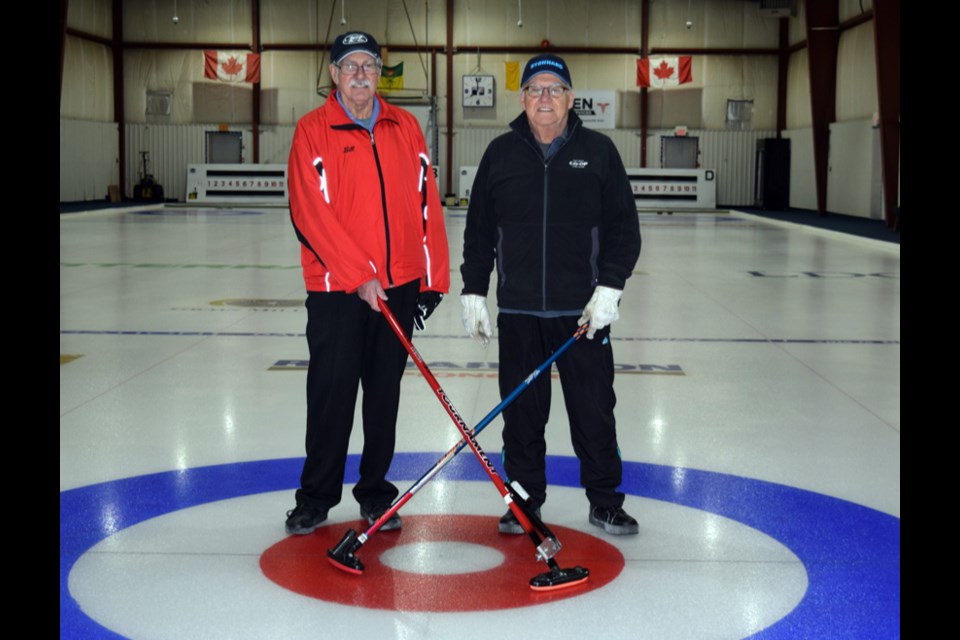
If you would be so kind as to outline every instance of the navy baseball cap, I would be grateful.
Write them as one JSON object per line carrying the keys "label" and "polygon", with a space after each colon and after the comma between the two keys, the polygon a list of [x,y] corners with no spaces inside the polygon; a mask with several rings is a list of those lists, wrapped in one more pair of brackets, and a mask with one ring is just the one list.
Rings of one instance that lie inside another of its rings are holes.
{"label": "navy baseball cap", "polygon": [[379,45],[371,34],[359,31],[353,31],[337,36],[331,48],[331,58],[333,63],[337,64],[343,60],[347,56],[357,52],[363,52],[373,57],[379,61],[381,57],[381,51]]}
{"label": "navy baseball cap", "polygon": [[521,86],[525,86],[532,77],[542,73],[548,73],[553,75],[563,82],[567,86],[572,88],[572,82],[568,66],[563,59],[558,56],[551,54],[541,54],[531,59],[526,65],[523,72],[521,82]]}

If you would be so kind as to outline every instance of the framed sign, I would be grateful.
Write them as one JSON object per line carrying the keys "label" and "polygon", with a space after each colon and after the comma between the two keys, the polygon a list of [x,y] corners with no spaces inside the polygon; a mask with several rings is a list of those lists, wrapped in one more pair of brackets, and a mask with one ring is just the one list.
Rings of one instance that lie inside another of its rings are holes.
{"label": "framed sign", "polygon": [[595,129],[616,129],[616,91],[575,91],[573,108],[583,122],[584,126]]}
{"label": "framed sign", "polygon": [[463,84],[462,103],[462,107],[494,107],[494,86],[495,88],[494,76],[490,75],[464,75],[462,80]]}

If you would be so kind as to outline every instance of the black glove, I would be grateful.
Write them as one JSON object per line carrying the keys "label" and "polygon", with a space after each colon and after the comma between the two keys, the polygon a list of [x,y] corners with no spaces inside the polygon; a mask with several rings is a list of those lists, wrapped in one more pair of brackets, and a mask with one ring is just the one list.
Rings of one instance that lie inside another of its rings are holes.
{"label": "black glove", "polygon": [[432,314],[444,297],[442,293],[428,290],[419,293],[416,304],[414,320],[414,324],[417,330],[423,330],[425,326],[425,322]]}

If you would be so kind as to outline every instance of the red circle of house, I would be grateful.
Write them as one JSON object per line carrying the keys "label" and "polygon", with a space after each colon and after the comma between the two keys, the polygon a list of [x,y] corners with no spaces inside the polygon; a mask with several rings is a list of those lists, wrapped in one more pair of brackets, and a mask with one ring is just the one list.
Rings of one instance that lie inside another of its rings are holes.
{"label": "red circle of house", "polygon": [[[589,579],[584,583],[551,591],[533,591],[528,584],[531,577],[550,570],[545,564],[535,560],[535,549],[529,537],[501,535],[497,531],[497,518],[471,515],[416,515],[405,517],[402,531],[376,532],[356,553],[366,567],[362,575],[354,575],[337,569],[328,562],[326,551],[336,545],[349,526],[360,532],[367,527],[360,521],[324,526],[309,536],[290,536],[265,550],[260,559],[260,566],[265,576],[277,584],[299,594],[335,603],[386,610],[448,612],[492,610],[530,606],[578,596],[603,586],[618,576],[624,565],[624,558],[617,548],[589,534],[560,526],[551,527],[563,547],[554,558],[562,569],[580,565],[590,570]],[[489,546],[504,555],[503,563],[488,570],[449,574],[414,573],[389,567],[379,557],[390,548],[423,542],[460,542]]]}

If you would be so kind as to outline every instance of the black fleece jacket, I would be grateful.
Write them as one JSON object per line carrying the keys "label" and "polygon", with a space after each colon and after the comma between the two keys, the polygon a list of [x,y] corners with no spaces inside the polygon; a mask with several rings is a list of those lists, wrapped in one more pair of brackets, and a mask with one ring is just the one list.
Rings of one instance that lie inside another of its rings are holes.
{"label": "black fleece jacket", "polygon": [[497,299],[500,309],[537,312],[579,312],[586,305],[597,285],[622,290],[637,261],[642,246],[634,198],[620,157],[610,138],[584,127],[574,111],[570,110],[565,142],[546,161],[523,113],[511,123],[511,131],[493,140],[483,155],[473,187],[465,227],[462,273],[465,294],[487,295],[491,271],[495,262],[498,270]]}

